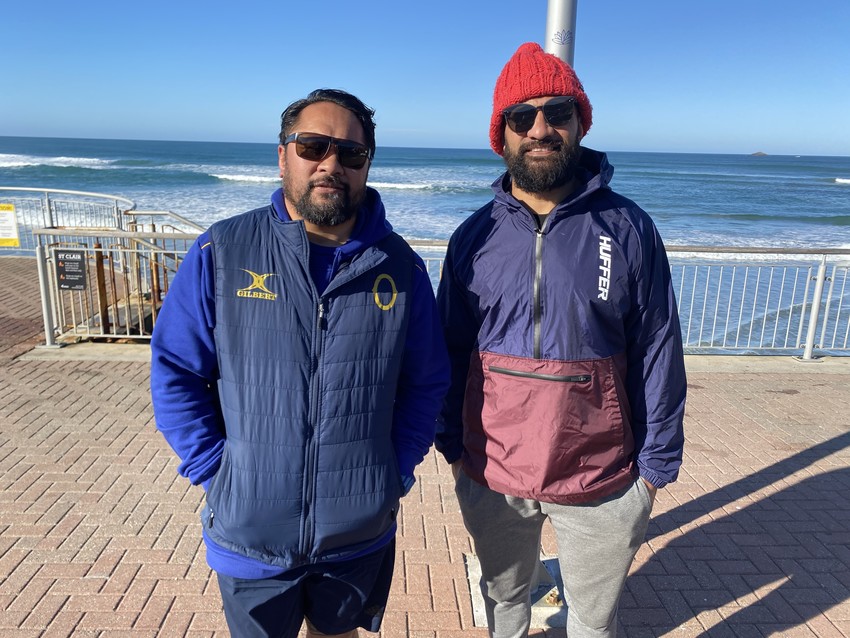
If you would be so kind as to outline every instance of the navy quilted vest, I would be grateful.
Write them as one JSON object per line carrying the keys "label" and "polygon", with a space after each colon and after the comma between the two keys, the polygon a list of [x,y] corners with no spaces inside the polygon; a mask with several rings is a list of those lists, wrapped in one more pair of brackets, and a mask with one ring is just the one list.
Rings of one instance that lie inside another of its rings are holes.
{"label": "navy quilted vest", "polygon": [[281,222],[268,207],[213,224],[211,228],[216,274],[216,341],[220,370],[219,392],[226,429],[226,443],[221,465],[209,487],[208,504],[202,517],[206,533],[223,548],[287,569],[307,563],[340,559],[368,548],[394,524],[402,486],[391,438],[394,401],[408,323],[414,264],[412,249],[393,233],[342,265],[322,296],[318,296],[309,274],[307,237],[300,222]]}

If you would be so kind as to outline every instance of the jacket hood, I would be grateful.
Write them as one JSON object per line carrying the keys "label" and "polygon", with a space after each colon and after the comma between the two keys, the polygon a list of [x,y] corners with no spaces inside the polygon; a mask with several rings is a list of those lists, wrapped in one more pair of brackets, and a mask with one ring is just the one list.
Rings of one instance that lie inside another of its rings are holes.
{"label": "jacket hood", "polygon": [[[554,208],[550,214],[558,213],[571,206],[576,202],[589,196],[595,192],[604,189],[609,189],[609,183],[613,176],[614,168],[609,164],[606,153],[583,147],[581,147],[581,154],[576,175],[579,181],[579,186],[563,201]],[[493,182],[492,187],[497,201],[503,204],[512,212],[519,210],[525,211],[524,206],[511,194],[511,177],[509,173],[505,172]]]}
{"label": "jacket hood", "polygon": [[[357,214],[357,219],[351,237],[348,242],[337,249],[337,261],[347,260],[369,248],[392,232],[392,226],[386,218],[386,212],[379,194],[375,189],[367,186],[364,200]],[[278,217],[284,221],[291,221],[284,202],[284,194],[283,189],[279,188],[271,195],[271,204]]]}

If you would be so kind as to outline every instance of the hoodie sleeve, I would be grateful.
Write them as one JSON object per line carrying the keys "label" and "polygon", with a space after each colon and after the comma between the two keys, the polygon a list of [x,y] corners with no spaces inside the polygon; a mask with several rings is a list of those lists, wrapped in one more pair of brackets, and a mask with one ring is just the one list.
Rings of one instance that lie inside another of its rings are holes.
{"label": "hoodie sleeve", "polygon": [[412,486],[414,469],[424,458],[434,440],[436,421],[448,383],[449,369],[445,345],[437,313],[433,290],[426,268],[421,259],[417,256],[414,268],[412,305],[395,404],[393,432],[393,442],[406,492]]}
{"label": "hoodie sleeve", "polygon": [[178,472],[195,484],[207,484],[218,469],[224,445],[225,435],[217,391],[218,367],[213,331],[215,323],[214,282],[215,276],[210,238],[205,232],[188,251],[165,297],[151,340],[151,392],[156,426],[180,459]]}
{"label": "hoodie sleeve", "polygon": [[474,315],[464,293],[465,288],[458,283],[455,270],[454,239],[449,245],[445,259],[437,297],[437,302],[448,350],[451,369],[451,383],[443,404],[442,411],[437,425],[436,448],[450,464],[460,459],[463,451],[463,432],[462,411],[470,359],[477,342],[479,321]]}
{"label": "hoodie sleeve", "polygon": [[641,476],[656,487],[662,487],[676,480],[682,460],[684,440],[683,423],[686,393],[686,378],[680,325],[667,256],[661,238],[651,221],[647,221],[641,255],[637,261],[632,302],[633,311],[627,318],[628,367],[627,386],[631,406],[638,467]]}

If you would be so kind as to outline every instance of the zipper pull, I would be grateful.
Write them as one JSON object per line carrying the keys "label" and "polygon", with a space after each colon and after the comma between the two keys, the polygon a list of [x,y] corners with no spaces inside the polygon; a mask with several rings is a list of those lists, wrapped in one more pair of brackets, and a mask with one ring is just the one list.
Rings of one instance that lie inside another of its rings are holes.
{"label": "zipper pull", "polygon": [[318,307],[318,324],[320,329],[325,329],[326,325],[325,318],[325,309],[323,300],[320,300]]}

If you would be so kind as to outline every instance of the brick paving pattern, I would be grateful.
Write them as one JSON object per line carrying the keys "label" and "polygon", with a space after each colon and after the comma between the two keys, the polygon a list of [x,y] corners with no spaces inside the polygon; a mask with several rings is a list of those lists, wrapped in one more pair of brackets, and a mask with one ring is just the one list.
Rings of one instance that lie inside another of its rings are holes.
{"label": "brick paving pattern", "polygon": [[[148,393],[149,366],[143,362],[20,359],[44,338],[35,264],[33,259],[0,257],[0,578],[0,637],[104,636],[228,636],[215,579],[205,562],[198,518],[204,494],[176,474],[176,460],[154,428]],[[687,445],[681,480],[659,494],[649,532],[627,583],[620,612],[620,635],[630,638],[657,636],[789,636],[832,638],[850,634],[850,376],[797,363],[784,372],[691,371],[686,425]],[[440,638],[485,637],[487,630],[475,627],[463,556],[473,550],[460,518],[447,466],[433,452],[419,470],[419,480],[402,507],[395,580],[381,638]],[[564,637],[564,629],[535,629],[531,636]],[[553,534],[546,528],[543,553],[554,554]]]}

